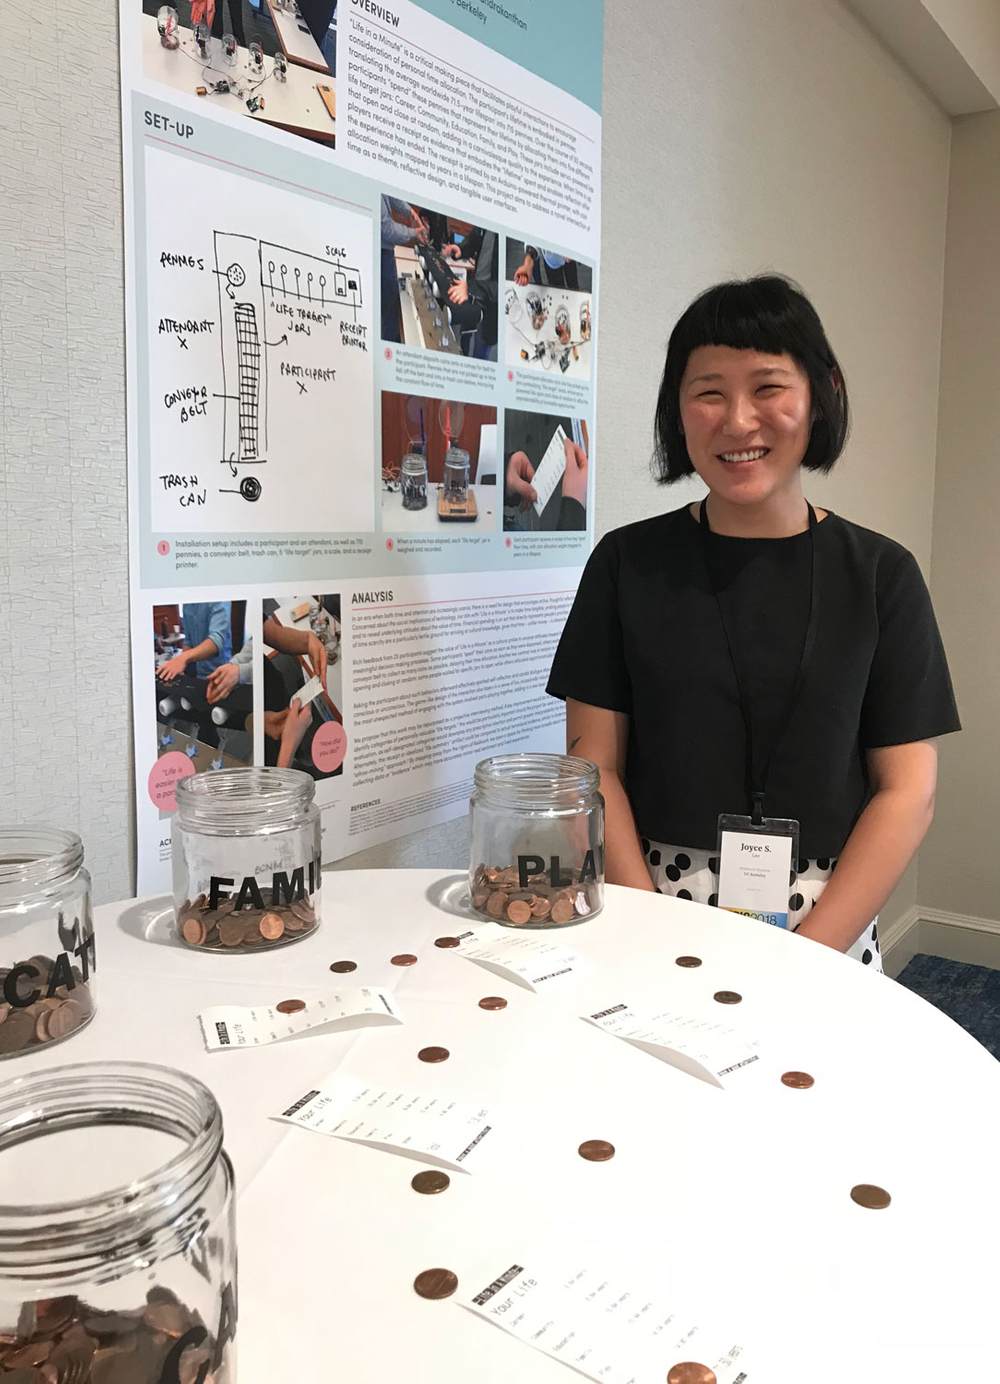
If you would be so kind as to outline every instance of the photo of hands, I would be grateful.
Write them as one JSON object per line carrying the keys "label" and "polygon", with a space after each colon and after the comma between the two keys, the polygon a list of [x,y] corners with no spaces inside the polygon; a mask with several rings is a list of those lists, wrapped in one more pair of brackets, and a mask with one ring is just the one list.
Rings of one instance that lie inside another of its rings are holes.
{"label": "photo of hands", "polygon": [[509,531],[586,531],[589,476],[589,433],[587,421],[570,417],[507,409],[504,420],[504,530]]}
{"label": "photo of hands", "polygon": [[342,764],[329,768],[329,758],[315,747],[317,734],[328,723],[342,724],[342,650],[341,599],[339,595],[296,595],[265,599],[262,606],[264,731],[264,764],[303,770],[318,780],[342,773]]}
{"label": "photo of hands", "polygon": [[383,340],[436,351],[494,361],[497,357],[497,321],[499,240],[495,232],[385,194],[381,199],[381,331]]}
{"label": "photo of hands", "polygon": [[188,756],[198,772],[250,765],[252,761],[252,641],[245,637],[245,601],[153,606],[153,640],[157,735],[157,757],[178,751]]}

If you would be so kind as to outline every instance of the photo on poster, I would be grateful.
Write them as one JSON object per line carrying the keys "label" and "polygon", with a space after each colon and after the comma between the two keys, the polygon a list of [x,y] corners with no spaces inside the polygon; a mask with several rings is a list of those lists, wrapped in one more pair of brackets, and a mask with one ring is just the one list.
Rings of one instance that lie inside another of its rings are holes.
{"label": "photo on poster", "polygon": [[504,293],[505,333],[505,362],[509,365],[525,365],[568,377],[590,379],[593,324],[593,271],[590,265],[535,244],[507,238],[506,247],[506,267]]}
{"label": "photo on poster", "polygon": [[497,323],[499,238],[496,232],[395,197],[384,194],[381,199],[381,326],[382,340],[429,350],[493,361],[497,360]]}
{"label": "photo on poster", "polygon": [[590,433],[586,419],[508,409],[504,413],[503,459],[504,474],[503,526],[506,531],[586,531],[588,523],[587,509],[590,466]]}
{"label": "photo on poster", "polygon": [[342,774],[348,739],[342,712],[343,698],[341,602],[340,594],[294,595],[265,599],[262,605],[264,764],[303,770],[317,780]]}
{"label": "photo on poster", "polygon": [[211,0],[176,0],[173,6],[154,0],[141,0],[142,65],[146,77],[184,94],[201,98],[210,114],[227,113],[283,130],[333,149],[336,133],[336,0]]}
{"label": "photo on poster", "polygon": [[246,601],[219,601],[153,605],[152,610],[152,675],[155,683],[156,751],[158,761],[169,755],[186,757],[191,768],[176,761],[184,774],[248,766],[253,758],[253,690],[252,641],[246,634]]}
{"label": "photo on poster", "polygon": [[209,157],[191,157],[150,146],[145,153],[146,356],[150,405],[148,431],[151,529],[158,533],[195,532],[222,534],[371,531],[374,525],[374,417],[373,355],[370,349],[372,216],[334,199],[303,195],[236,172]]}
{"label": "photo on poster", "polygon": [[382,530],[393,533],[434,531],[442,535],[497,530],[498,463],[497,410],[493,406],[384,391],[381,397],[382,496]]}

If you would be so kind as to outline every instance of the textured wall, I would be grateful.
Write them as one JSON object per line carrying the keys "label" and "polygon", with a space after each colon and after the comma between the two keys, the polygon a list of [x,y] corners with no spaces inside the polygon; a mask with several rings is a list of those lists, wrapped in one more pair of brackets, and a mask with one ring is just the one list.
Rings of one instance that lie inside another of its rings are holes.
{"label": "textured wall", "polygon": [[1000,857],[996,843],[1000,806],[1000,722],[997,715],[997,690],[1000,685],[1000,553],[997,536],[997,515],[1000,510],[1000,444],[997,432],[997,403],[1000,378],[1000,111],[959,120],[954,128],[949,212],[933,575],[934,598],[948,642],[964,726],[962,735],[949,737],[942,748],[936,829],[921,855],[920,904],[979,918],[1000,919]]}
{"label": "textured wall", "polygon": [[[813,498],[904,541],[925,565],[929,560],[949,123],[853,16],[832,0],[607,0],[598,519],[601,530],[683,502],[685,493],[656,491],[647,475],[651,414],[668,326],[694,293],[717,278],[776,266],[798,277],[813,294],[843,357],[859,418],[850,456],[831,480],[812,487]],[[25,43],[23,12],[0,2],[0,51],[19,54],[0,93],[5,139],[0,260],[0,332],[5,410],[2,479],[7,542],[0,560],[0,638],[11,655],[0,662],[0,795],[23,816],[80,824],[103,898],[130,892],[132,850],[126,570],[120,203],[117,76],[112,5],[54,0],[54,23],[32,25]],[[350,858],[345,864],[464,865],[466,827],[462,820]],[[72,100],[81,67],[88,72],[86,104]],[[910,880],[896,906],[913,901]]]}

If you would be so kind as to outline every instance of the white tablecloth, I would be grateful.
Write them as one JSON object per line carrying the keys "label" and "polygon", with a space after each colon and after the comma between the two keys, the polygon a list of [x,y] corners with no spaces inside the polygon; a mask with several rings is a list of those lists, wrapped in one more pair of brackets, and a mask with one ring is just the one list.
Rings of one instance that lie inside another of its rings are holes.
{"label": "white tablecloth", "polygon": [[[193,954],[168,940],[163,900],[103,907],[97,912],[99,1011],[90,1027],[65,1044],[9,1064],[5,1071],[111,1057],[171,1063],[204,1079],[221,1103],[239,1194],[239,1384],[330,1381],[369,1384],[400,1379],[568,1384],[572,1372],[448,1301],[427,1302],[413,1293],[412,1280],[425,1267],[449,1267],[465,1285],[543,1242],[671,1284],[747,1348],[748,1384],[995,1379],[996,1236],[1000,1225],[1000,1065],[962,1029],[902,987],[819,945],[701,905],[610,887],[604,914],[559,936],[585,958],[581,974],[555,993],[535,995],[432,943],[468,924],[447,911],[462,892],[459,878],[428,871],[356,871],[325,876],[322,928],[305,942],[265,955]],[[409,1188],[418,1164],[405,1157],[292,1128],[268,1118],[334,1070],[480,1102],[496,1115],[490,1156],[436,1197]],[[298,1039],[271,1047],[206,1054],[195,1015],[209,1005],[303,998],[352,983],[393,987],[406,1022],[399,1028]],[[760,1041],[761,1060],[721,1091],[581,1022],[580,1013],[620,1001],[653,1001],[727,1020]],[[878,1183],[894,1198],[886,1211],[864,1210],[848,1194],[857,1183]],[[617,1151],[610,1163],[587,1163],[576,1152],[585,1139],[610,1139]],[[790,1068],[814,1075],[813,1089],[789,1090],[778,1078]],[[415,1056],[428,1043],[449,1048],[449,1060],[429,1066]],[[720,988],[741,992],[743,1003],[723,1008],[711,998]],[[507,997],[507,1009],[484,1012],[476,1001],[489,993]],[[329,965],[340,958],[359,963],[353,975],[331,975]],[[420,958],[407,970],[389,964],[403,950]],[[673,964],[685,952],[704,958],[697,970]]]}

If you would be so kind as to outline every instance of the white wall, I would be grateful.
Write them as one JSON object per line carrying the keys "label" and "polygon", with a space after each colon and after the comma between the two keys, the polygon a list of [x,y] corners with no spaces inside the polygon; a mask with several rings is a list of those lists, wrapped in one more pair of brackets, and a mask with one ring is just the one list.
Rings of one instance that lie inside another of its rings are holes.
{"label": "white wall", "polygon": [[997,714],[1000,681],[1000,547],[997,516],[1000,512],[1000,446],[996,406],[1000,397],[1000,111],[959,120],[954,126],[946,277],[933,576],[933,589],[939,618],[946,633],[964,726],[962,734],[943,742],[936,830],[921,854],[920,905],[979,918],[1000,919],[1000,851],[996,848],[1000,814],[1000,719]]}
{"label": "white wall", "polygon": [[[597,513],[600,531],[684,501],[684,491],[659,491],[648,477],[652,411],[668,328],[693,295],[717,279],[776,267],[797,277],[813,297],[843,361],[858,420],[849,454],[831,480],[811,486],[814,499],[904,541],[926,567],[930,555],[949,122],[855,17],[833,0],[606,0],[605,142]],[[57,0],[60,25],[74,27],[76,47],[60,43],[58,27],[33,26],[29,49],[9,5],[0,5],[0,51],[19,51],[24,67],[8,65],[0,106],[18,134],[5,171],[0,330],[9,417],[3,439],[11,561],[0,569],[0,608],[10,584],[14,625],[0,636],[11,657],[0,659],[0,741],[18,748],[0,754],[0,802],[16,788],[25,815],[82,824],[103,897],[129,892],[130,798],[122,401],[120,193],[115,56],[109,5]],[[465,865],[466,825],[459,822],[350,859],[355,864]],[[92,74],[86,108],[53,96],[61,62]],[[912,878],[901,891],[896,908],[913,902]],[[37,697],[23,691],[36,672],[43,680]],[[36,283],[48,308],[34,311]]]}

